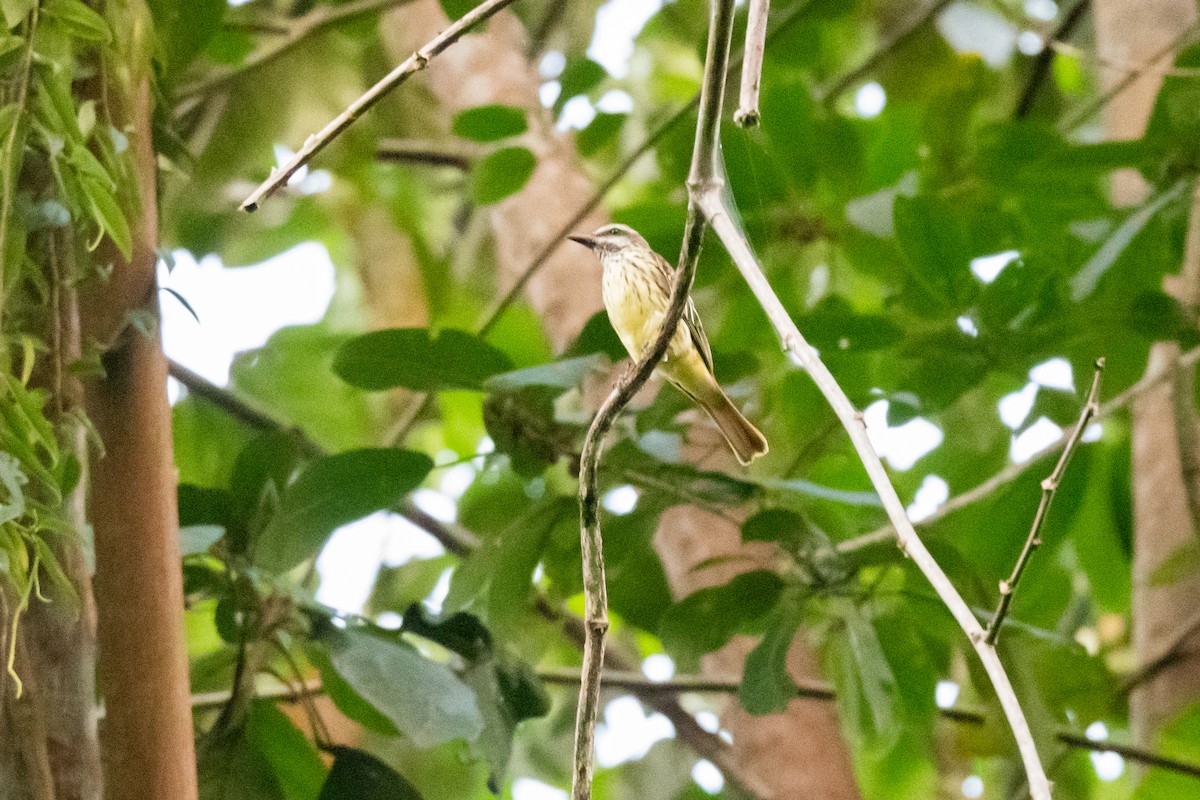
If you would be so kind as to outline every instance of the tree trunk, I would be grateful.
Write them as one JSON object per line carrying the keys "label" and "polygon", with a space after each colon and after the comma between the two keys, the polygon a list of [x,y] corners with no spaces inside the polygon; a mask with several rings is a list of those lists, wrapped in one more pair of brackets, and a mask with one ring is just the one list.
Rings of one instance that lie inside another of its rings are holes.
{"label": "tree trunk", "polygon": [[129,325],[131,312],[157,321],[158,298],[155,274],[157,237],[157,164],[152,142],[149,45],[135,37],[148,35],[149,14],[142,2],[128,5],[134,30],[117,32],[136,39],[118,50],[125,62],[113,64],[96,90],[99,111],[128,136],[131,174],[140,207],[126,209],[133,235],[133,255],[128,261],[107,244],[97,252],[98,262],[115,265],[106,282],[88,286],[83,300],[85,337],[109,345],[102,359],[106,376],[85,384],[86,409],[106,448],[92,464],[90,487],[90,515],[94,533],[96,569],[94,589],[98,614],[100,683],[106,706],[103,745],[106,800],[194,800],[197,791],[186,651],[170,411],[166,396],[166,364],[157,327],[148,334]]}
{"label": "tree trunk", "polygon": [[[1181,629],[1194,608],[1194,599],[1200,592],[1200,575],[1192,575],[1167,586],[1152,586],[1149,578],[1163,562],[1200,532],[1193,529],[1179,442],[1196,442],[1194,400],[1190,395],[1194,375],[1182,381],[1166,383],[1140,397],[1133,406],[1132,457],[1134,521],[1133,604],[1133,639],[1138,664],[1153,662],[1175,647],[1181,656],[1133,691],[1129,717],[1139,744],[1151,746],[1161,726],[1200,696],[1200,630],[1180,638]],[[1144,65],[1177,38],[1196,18],[1195,4],[1186,0],[1097,0],[1095,14],[1099,53],[1119,64]],[[1141,136],[1163,76],[1174,58],[1165,58],[1112,101],[1106,110],[1105,126],[1111,139],[1129,139]],[[1114,180],[1114,200],[1120,204],[1134,203],[1144,194],[1144,185],[1138,175],[1124,172]],[[1146,374],[1162,369],[1173,370],[1179,351],[1177,342],[1164,342],[1153,345]],[[1196,286],[1169,285],[1180,298],[1195,298]],[[1175,390],[1188,392],[1177,416]],[[1187,283],[1195,283],[1194,270],[1181,270]],[[1124,76],[1110,73],[1106,80],[1110,85]],[[1190,241],[1188,250],[1193,252],[1200,243]],[[1190,437],[1179,425],[1193,429]]]}

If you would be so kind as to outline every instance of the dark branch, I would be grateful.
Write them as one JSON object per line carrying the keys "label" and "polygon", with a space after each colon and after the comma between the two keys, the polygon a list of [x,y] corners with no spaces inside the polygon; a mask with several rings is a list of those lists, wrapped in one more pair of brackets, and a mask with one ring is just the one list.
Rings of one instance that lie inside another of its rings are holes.
{"label": "dark branch", "polygon": [[1098,396],[1105,359],[1101,358],[1095,362],[1092,382],[1079,418],[1051,474],[1041,482],[1042,495],[1029,532],[1021,553],[1008,579],[999,583],[1000,599],[995,613],[986,631],[986,641],[990,646],[995,644],[1004,618],[1007,614],[1021,576],[1034,551],[1041,543],[1040,532],[1053,500],[1069,462],[1087,427],[1099,410]]}
{"label": "dark branch", "polygon": [[[1013,116],[1019,120],[1028,116],[1040,90],[1050,72],[1056,53],[1048,42],[1035,59],[1029,75],[1028,81],[1015,108]],[[1078,0],[1050,37],[1051,41],[1065,41],[1069,38],[1090,9],[1091,0]]]}
{"label": "dark branch", "polygon": [[455,150],[432,142],[396,139],[385,139],[378,144],[375,155],[380,161],[438,167],[451,167],[464,172],[470,170],[474,156],[465,149]]}

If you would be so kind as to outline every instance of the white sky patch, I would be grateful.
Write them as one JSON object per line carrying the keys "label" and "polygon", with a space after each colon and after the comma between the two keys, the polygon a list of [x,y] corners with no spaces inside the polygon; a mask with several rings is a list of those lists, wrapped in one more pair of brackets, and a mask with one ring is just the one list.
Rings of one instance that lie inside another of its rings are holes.
{"label": "white sky patch", "polygon": [[1024,431],[1013,439],[1010,450],[1011,459],[1017,463],[1025,463],[1061,437],[1063,429],[1046,417],[1041,417]]}
{"label": "white sky patch", "polygon": [[412,496],[413,501],[416,506],[441,522],[448,523],[455,522],[457,515],[456,503],[449,497],[436,490],[426,488],[416,489]]}
{"label": "white sky patch", "polygon": [[376,616],[375,623],[386,630],[399,630],[403,624],[403,617],[399,613],[392,611],[385,611]]}
{"label": "white sky patch", "polygon": [[[287,181],[287,186],[305,195],[319,193],[327,190],[332,187],[332,174],[326,170],[311,170],[307,164],[297,169]],[[281,168],[291,160],[296,153],[284,144],[276,143],[273,147],[273,151],[276,161],[276,166]]]}
{"label": "white sky patch", "polygon": [[180,362],[219,386],[228,385],[230,364],[237,353],[262,346],[274,331],[286,326],[315,324],[323,318],[335,290],[335,270],[325,246],[309,241],[255,266],[225,268],[216,256],[206,256],[198,262],[188,251],[174,251],[175,268],[169,272],[162,261],[158,267],[159,284],[182,294],[195,311],[200,323],[174,298],[165,293],[160,294],[164,348],[168,357]]}
{"label": "white sky patch", "polygon": [[719,729],[720,725],[718,716],[714,712],[705,710],[699,712],[695,715],[695,719],[699,727],[710,733],[716,733]]}
{"label": "white sky patch", "polygon": [[638,492],[634,487],[627,485],[615,487],[604,494],[601,500],[602,507],[611,513],[618,515],[625,515],[631,513],[636,507],[639,496]]}
{"label": "white sky patch", "polygon": [[459,500],[479,472],[471,462],[464,462],[442,470],[438,485],[439,490],[454,500]]}
{"label": "white sky patch", "polygon": [[1089,755],[1098,778],[1102,781],[1109,782],[1117,780],[1123,774],[1125,767],[1125,761],[1122,756],[1114,752],[1094,752]]}
{"label": "white sky patch", "polygon": [[721,792],[725,784],[724,776],[712,762],[702,758],[694,764],[691,775],[694,781],[702,790],[711,795]]}
{"label": "white sky patch", "polygon": [[640,702],[632,696],[626,695],[617,698],[608,703],[604,712],[604,722],[597,725],[596,740],[596,761],[601,767],[610,768],[626,762],[643,758],[655,742],[675,736],[673,724],[663,715],[656,712],[646,716]]}
{"label": "white sky patch", "polygon": [[562,89],[561,84],[557,81],[550,81],[542,84],[539,88],[539,99],[543,107],[549,108],[554,105]]}
{"label": "white sky patch", "polygon": [[961,788],[962,793],[964,797],[973,799],[982,797],[984,785],[982,778],[977,775],[972,775],[964,779]]}
{"label": "white sky patch", "polygon": [[559,77],[565,68],[566,60],[565,55],[560,51],[555,50],[545,53],[538,65],[539,76],[544,79],[549,80]]}
{"label": "white sky patch", "polygon": [[879,83],[872,81],[861,86],[856,92],[854,98],[854,105],[856,113],[861,117],[870,119],[876,117],[884,110],[887,101],[886,92]]}
{"label": "white sky patch", "polygon": [[1087,426],[1081,437],[1081,441],[1085,443],[1089,443],[1097,441],[1101,438],[1103,431],[1101,423],[1095,422]]}
{"label": "white sky patch", "polygon": [[1022,425],[1032,409],[1039,388],[1036,383],[1030,382],[1019,391],[1010,393],[1002,397],[998,403],[998,411],[1001,421],[1013,431]]}
{"label": "white sky patch", "polygon": [[1045,43],[1042,37],[1037,32],[1027,30],[1021,32],[1017,38],[1017,48],[1023,55],[1032,56],[1039,54],[1045,48]]}
{"label": "white sky patch", "polygon": [[632,112],[634,105],[633,98],[625,91],[618,89],[614,89],[607,92],[600,98],[596,104],[596,109],[602,112],[611,114]]}
{"label": "white sky patch", "polygon": [[353,524],[358,525],[378,524],[383,527],[387,536],[383,554],[383,563],[388,566],[398,566],[415,559],[425,559],[438,557],[445,554],[444,547],[433,536],[404,517],[384,510]]}
{"label": "white sky patch", "polygon": [[336,529],[316,559],[320,583],[315,597],[318,602],[345,613],[361,613],[368,598],[376,575],[382,563],[389,534],[388,525],[382,522],[380,513]]}
{"label": "white sky patch", "polygon": [[449,594],[453,569],[448,568],[441,573],[438,580],[430,594],[424,601],[424,605],[426,605],[433,614],[441,614],[445,600]]}
{"label": "white sky patch", "polygon": [[940,14],[936,21],[936,27],[950,46],[959,53],[976,53],[993,69],[1000,69],[1007,65],[1012,56],[1016,44],[1017,30],[1014,25],[998,13],[984,6],[966,2],[956,2]]}
{"label": "white sky patch", "polygon": [[568,792],[532,778],[518,778],[513,782],[512,793],[513,800],[568,800]]}
{"label": "white sky patch", "polygon": [[1109,736],[1107,725],[1102,721],[1095,721],[1088,726],[1085,730],[1085,735],[1089,740],[1096,741],[1106,741]]}
{"label": "white sky patch", "polygon": [[675,665],[672,659],[665,654],[652,654],[642,661],[642,672],[646,678],[655,682],[663,682],[671,679],[675,673]]}
{"label": "white sky patch", "polygon": [[961,331],[965,334],[974,338],[978,338],[979,332],[974,320],[969,316],[963,315],[956,318],[956,323]]}
{"label": "white sky patch", "polygon": [[912,523],[919,522],[933,515],[937,510],[949,497],[949,487],[945,480],[939,476],[930,474],[926,476],[914,496],[913,502],[907,507],[906,511]]}
{"label": "white sky patch", "polygon": [[1053,0],[1025,0],[1024,7],[1025,14],[1030,18],[1046,22],[1054,20],[1058,13],[1058,4]]}
{"label": "white sky patch", "polygon": [[627,74],[634,47],[633,42],[644,26],[662,8],[663,0],[610,0],[597,10],[593,38],[587,52],[589,58],[603,66],[610,75],[616,78],[623,78]]}
{"label": "white sky patch", "polygon": [[556,128],[561,131],[572,129],[578,130],[587,127],[596,116],[596,110],[586,96],[578,95],[568,100],[563,107]]}
{"label": "white sky patch", "polygon": [[1020,252],[1011,250],[975,258],[970,263],[970,270],[980,281],[986,284],[992,283],[1008,265],[1020,257]]}
{"label": "white sky patch", "polygon": [[940,680],[935,687],[935,703],[939,709],[948,709],[954,707],[960,694],[960,688],[959,684],[953,681],[945,680]]}
{"label": "white sky patch", "polygon": [[940,445],[944,437],[942,431],[930,421],[921,417],[917,417],[898,427],[888,427],[886,420],[888,401],[879,400],[869,406],[862,414],[872,446],[881,457],[887,460],[891,467],[899,471],[908,470],[922,457]]}
{"label": "white sky patch", "polygon": [[1053,358],[1031,368],[1028,374],[1030,379],[1040,385],[1047,388],[1073,392],[1075,388],[1072,369],[1070,363],[1065,358]]}

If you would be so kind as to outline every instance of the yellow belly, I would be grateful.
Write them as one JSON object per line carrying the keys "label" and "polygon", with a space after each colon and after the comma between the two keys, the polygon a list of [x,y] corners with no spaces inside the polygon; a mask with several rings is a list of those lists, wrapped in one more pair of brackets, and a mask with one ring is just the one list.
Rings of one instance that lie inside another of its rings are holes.
{"label": "yellow belly", "polygon": [[[611,324],[631,357],[638,359],[657,333],[667,307],[669,298],[665,297],[657,287],[639,279],[630,269],[605,266],[602,282],[602,295]],[[667,354],[667,358],[678,357],[691,347],[690,335],[682,321],[677,329]]]}

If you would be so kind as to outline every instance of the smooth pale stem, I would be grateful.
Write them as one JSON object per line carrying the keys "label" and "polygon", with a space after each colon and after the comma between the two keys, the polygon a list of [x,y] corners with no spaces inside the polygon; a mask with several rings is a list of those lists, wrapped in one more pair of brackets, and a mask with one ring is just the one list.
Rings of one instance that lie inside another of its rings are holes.
{"label": "smooth pale stem", "polygon": [[993,685],[1021,754],[1033,800],[1051,800],[1051,791],[1028,724],[1006,672],[993,646],[987,643],[984,629],[917,535],[879,458],[871,446],[861,414],[853,405],[815,351],[806,341],[769,284],[741,231],[733,221],[719,191],[708,191],[693,199],[702,209],[778,333],[785,349],[807,370],[847,431],[894,528],[900,549],[914,561],[968,637]]}
{"label": "smooth pale stem", "polygon": [[759,106],[760,87],[769,12],[769,0],[750,0],[740,87],[739,106],[734,115],[734,122],[742,128],[758,127],[761,117]]}

